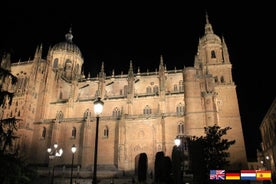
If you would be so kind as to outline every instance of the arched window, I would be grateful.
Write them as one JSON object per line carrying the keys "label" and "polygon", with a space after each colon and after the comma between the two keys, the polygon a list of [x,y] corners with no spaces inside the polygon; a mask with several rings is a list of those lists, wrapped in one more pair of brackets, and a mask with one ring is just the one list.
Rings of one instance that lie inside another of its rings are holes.
{"label": "arched window", "polygon": [[177,115],[184,115],[184,105],[181,103],[179,103],[176,108],[176,111]]}
{"label": "arched window", "polygon": [[71,70],[72,66],[72,63],[68,58],[65,63],[65,67],[64,70]]}
{"label": "arched window", "polygon": [[152,90],[150,86],[149,85],[146,89],[146,93],[148,94],[152,93]]}
{"label": "arched window", "polygon": [[212,50],[211,53],[211,58],[216,58],[216,55],[214,50]]}
{"label": "arched window", "polygon": [[159,90],[157,85],[155,85],[153,89],[153,91],[155,94],[159,94],[158,93]]}
{"label": "arched window", "polygon": [[61,90],[59,94],[59,99],[62,99],[63,98],[63,94]]}
{"label": "arched window", "polygon": [[124,87],[124,96],[126,96],[127,95],[128,87],[126,84]]}
{"label": "arched window", "polygon": [[144,107],[143,113],[144,115],[148,115],[152,113],[152,110],[151,109],[147,104],[145,108]]}
{"label": "arched window", "polygon": [[178,135],[183,135],[184,133],[184,123],[182,122],[181,121],[178,125]]}
{"label": "arched window", "polygon": [[218,79],[217,75],[214,79],[215,83],[219,82],[218,81]]}
{"label": "arched window", "polygon": [[43,126],[42,131],[42,132],[41,136],[44,140],[46,136],[46,127],[44,127]]}
{"label": "arched window", "polygon": [[95,94],[95,98],[96,97],[100,96],[100,94],[99,90],[96,90]]}
{"label": "arched window", "polygon": [[115,108],[114,109],[112,115],[114,117],[120,117],[121,114],[119,108],[117,107]]}
{"label": "arched window", "polygon": [[72,134],[71,132],[72,138],[74,138],[75,140],[76,136],[76,127],[73,127],[72,130]]}
{"label": "arched window", "polygon": [[220,82],[223,83],[225,82],[224,77],[222,75],[221,78]]}
{"label": "arched window", "polygon": [[88,119],[86,118],[91,117],[91,113],[88,108],[84,113],[84,119]]}
{"label": "arched window", "polygon": [[179,91],[182,92],[184,91],[184,87],[183,80],[180,80],[179,83]]}
{"label": "arched window", "polygon": [[105,125],[103,134],[105,138],[108,138],[109,134],[109,130],[107,125],[106,127]]}
{"label": "arched window", "polygon": [[58,69],[58,58],[55,58],[54,61],[53,65],[53,69]]}
{"label": "arched window", "polygon": [[174,92],[177,92],[178,91],[178,87],[175,83],[174,88]]}

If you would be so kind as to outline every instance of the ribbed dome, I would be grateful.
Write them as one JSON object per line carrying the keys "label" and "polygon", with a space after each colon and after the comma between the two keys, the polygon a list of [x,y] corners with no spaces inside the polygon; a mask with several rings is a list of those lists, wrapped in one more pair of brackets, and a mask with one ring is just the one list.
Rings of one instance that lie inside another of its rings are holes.
{"label": "ribbed dome", "polygon": [[58,43],[53,46],[52,51],[62,51],[73,52],[74,54],[78,54],[81,58],[82,56],[82,55],[80,50],[78,46],[72,42],[73,37],[72,32],[70,27],[69,33],[68,33],[65,35],[66,41]]}

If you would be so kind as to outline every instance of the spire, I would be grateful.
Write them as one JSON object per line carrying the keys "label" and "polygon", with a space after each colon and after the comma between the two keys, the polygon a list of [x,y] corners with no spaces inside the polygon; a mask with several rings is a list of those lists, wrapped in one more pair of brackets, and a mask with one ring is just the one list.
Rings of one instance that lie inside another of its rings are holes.
{"label": "spire", "polygon": [[35,56],[33,57],[38,58],[42,58],[42,42],[39,47],[38,45],[36,49]]}
{"label": "spire", "polygon": [[208,34],[213,34],[213,31],[212,26],[209,22],[208,15],[206,11],[206,18],[205,31],[205,35]]}
{"label": "spire", "polygon": [[132,60],[130,60],[130,65],[128,73],[128,90],[127,88],[128,92],[127,91],[128,95],[128,98],[129,102],[132,101],[132,100],[134,96],[134,81],[135,83],[134,79],[134,75],[132,63]]}
{"label": "spire", "polygon": [[101,69],[99,76],[99,77],[104,78],[105,78],[104,67],[104,62],[102,62]]}
{"label": "spire", "polygon": [[159,70],[164,70],[164,66],[163,57],[161,53],[160,57],[160,61]]}
{"label": "spire", "polygon": [[72,25],[69,29],[69,32],[65,35],[66,41],[72,43],[73,36],[72,33]]}
{"label": "spire", "polygon": [[162,91],[166,88],[164,87],[165,85],[165,70],[166,70],[163,62],[163,58],[161,54],[160,58],[159,73],[159,81],[160,91]]}
{"label": "spire", "polygon": [[113,68],[112,73],[112,77],[116,76],[115,75],[115,70]]}
{"label": "spire", "polygon": [[130,65],[128,73],[129,76],[133,76],[133,69],[132,60],[130,60]]}
{"label": "spire", "polygon": [[104,72],[104,62],[102,62],[101,68],[101,72]]}
{"label": "spire", "polygon": [[161,53],[160,58],[160,65],[163,65],[163,57]]}
{"label": "spire", "polygon": [[223,62],[226,63],[230,63],[229,54],[228,49],[224,38],[222,35],[222,44],[223,58]]}

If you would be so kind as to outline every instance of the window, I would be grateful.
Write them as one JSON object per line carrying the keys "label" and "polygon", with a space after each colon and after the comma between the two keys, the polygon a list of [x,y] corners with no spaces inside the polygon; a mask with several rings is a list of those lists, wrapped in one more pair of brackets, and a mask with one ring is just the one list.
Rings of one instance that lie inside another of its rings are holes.
{"label": "window", "polygon": [[184,91],[184,85],[182,80],[180,80],[179,83],[179,91],[182,92]]}
{"label": "window", "polygon": [[177,92],[178,90],[178,88],[176,84],[174,86],[174,92]]}
{"label": "window", "polygon": [[46,128],[44,127],[43,126],[42,131],[42,132],[41,136],[44,140],[46,136]]}
{"label": "window", "polygon": [[148,115],[152,113],[152,110],[151,109],[148,105],[144,108],[143,113],[144,115]]}
{"label": "window", "polygon": [[62,99],[63,98],[63,94],[61,90],[59,94],[59,99]]}
{"label": "window", "polygon": [[88,119],[86,118],[91,117],[91,113],[88,108],[84,113],[84,119]]}
{"label": "window", "polygon": [[54,61],[53,65],[53,69],[58,69],[58,58],[55,58]]}
{"label": "window", "polygon": [[222,83],[226,82],[225,81],[223,76],[221,76],[221,81],[220,79],[221,83]]}
{"label": "window", "polygon": [[177,115],[184,115],[184,105],[181,103],[179,103],[176,108],[176,111]]}
{"label": "window", "polygon": [[153,91],[155,94],[159,94],[158,93],[159,90],[157,85],[155,85],[153,89]]}
{"label": "window", "polygon": [[73,127],[72,130],[72,134],[71,132],[72,138],[76,139],[76,127]]}
{"label": "window", "polygon": [[71,70],[72,66],[72,63],[68,58],[65,63],[65,70]]}
{"label": "window", "polygon": [[119,108],[117,106],[113,111],[112,116],[115,117],[120,117],[121,114]]}
{"label": "window", "polygon": [[99,90],[96,90],[95,94],[95,98],[96,97],[100,96],[100,94]]}
{"label": "window", "polygon": [[146,93],[148,94],[152,93],[152,90],[150,86],[149,85],[146,89]]}
{"label": "window", "polygon": [[178,135],[183,135],[184,133],[184,123],[182,122],[178,124]]}
{"label": "window", "polygon": [[128,91],[128,86],[126,84],[124,87],[124,96],[126,96]]}
{"label": "window", "polygon": [[109,134],[109,131],[108,126],[105,126],[104,130],[103,134],[104,132],[104,137],[107,138],[108,138]]}
{"label": "window", "polygon": [[214,50],[212,50],[211,53],[211,58],[216,58],[216,55]]}

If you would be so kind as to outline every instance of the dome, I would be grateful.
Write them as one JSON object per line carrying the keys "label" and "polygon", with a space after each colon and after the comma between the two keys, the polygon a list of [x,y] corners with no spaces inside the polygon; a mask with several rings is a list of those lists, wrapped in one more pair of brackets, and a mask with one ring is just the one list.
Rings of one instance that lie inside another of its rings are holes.
{"label": "dome", "polygon": [[80,56],[81,58],[82,56],[81,52],[78,46],[72,42],[73,37],[71,29],[68,31],[70,32],[65,35],[66,41],[61,42],[54,45],[52,49],[53,53],[55,51],[62,51],[71,52]]}

